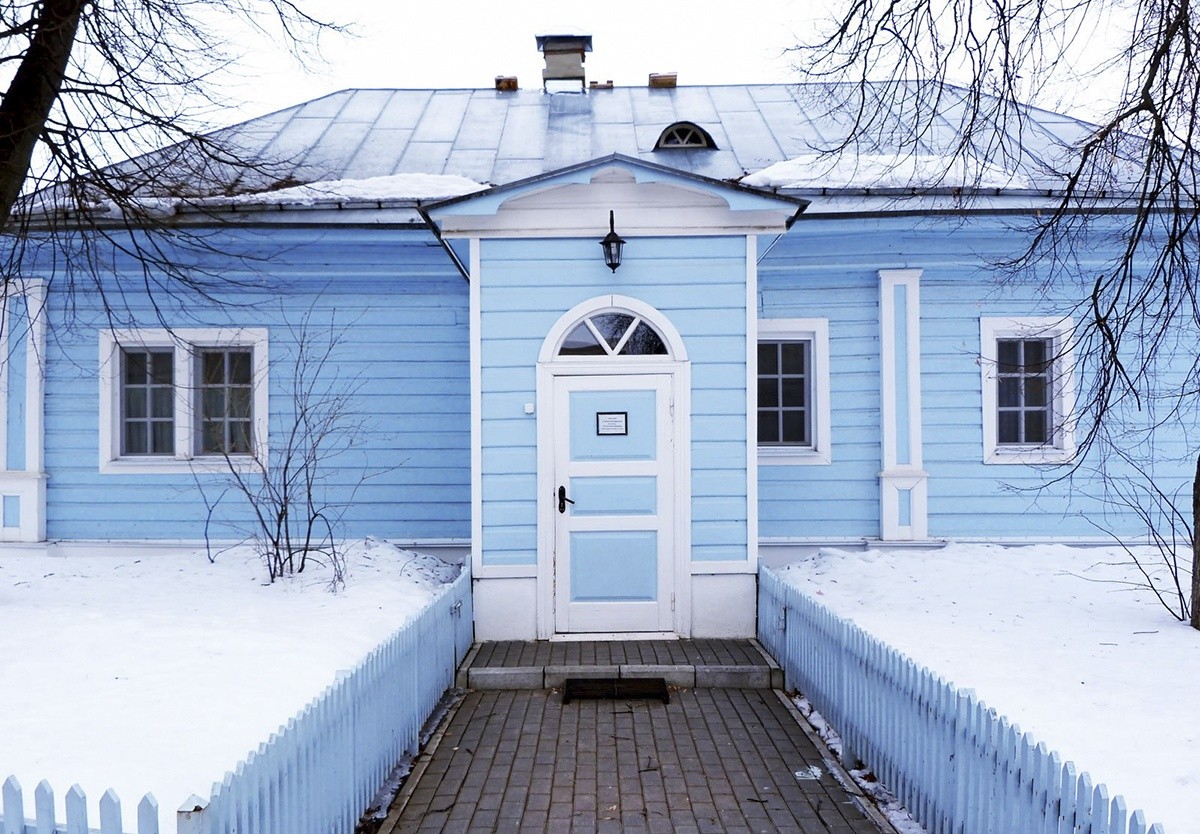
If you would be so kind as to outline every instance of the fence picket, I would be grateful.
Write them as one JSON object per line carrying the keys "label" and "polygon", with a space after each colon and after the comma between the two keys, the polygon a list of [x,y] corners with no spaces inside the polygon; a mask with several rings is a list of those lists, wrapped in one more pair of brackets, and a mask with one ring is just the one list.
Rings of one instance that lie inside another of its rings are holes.
{"label": "fence picket", "polygon": [[0,795],[2,795],[3,823],[3,834],[24,834],[25,819],[22,788],[15,776],[9,776],[0,788]]}
{"label": "fence picket", "polygon": [[137,813],[137,834],[160,834],[158,802],[151,793],[147,793],[138,804]]}
{"label": "fence picket", "polygon": [[1110,834],[1129,834],[1129,823],[1127,805],[1122,795],[1114,796],[1111,802],[1110,813]]}
{"label": "fence picket", "polygon": [[54,800],[54,792],[49,782],[43,779],[37,786],[34,793],[35,815],[35,826],[36,834],[55,834],[57,827]]}
{"label": "fence picket", "polygon": [[67,834],[89,834],[89,829],[87,818],[86,796],[81,787],[76,783],[68,791],[65,797],[66,827]]}
{"label": "fence picket", "polygon": [[100,834],[124,834],[122,821],[121,806],[119,798],[113,790],[109,789],[102,796],[99,803]]}
{"label": "fence picket", "polygon": [[805,594],[764,567],[759,569],[758,639],[781,665],[788,687],[802,692],[844,739],[844,761],[858,756],[892,789],[930,834],[1008,834],[1013,831],[1034,834],[1162,834],[1159,824],[1148,830],[1143,812],[1127,815],[1125,801],[1091,780],[982,702],[969,690],[955,687]]}

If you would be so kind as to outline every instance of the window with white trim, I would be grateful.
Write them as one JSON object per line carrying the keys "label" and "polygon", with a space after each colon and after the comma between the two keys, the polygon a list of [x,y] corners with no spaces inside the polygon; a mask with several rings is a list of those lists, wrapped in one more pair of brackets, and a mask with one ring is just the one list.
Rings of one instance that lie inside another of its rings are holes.
{"label": "window with white trim", "polygon": [[767,319],[759,321],[756,360],[756,418],[759,465],[829,463],[831,437],[828,356],[828,323],[826,319]]}
{"label": "window with white trim", "polygon": [[267,332],[264,328],[238,329],[183,328],[175,330],[126,330],[100,334],[100,471],[134,473],[221,470],[231,465],[248,467],[267,456]]}
{"label": "window with white trim", "polygon": [[1068,319],[1036,317],[1024,318],[983,317],[981,321],[981,352],[984,454],[984,463],[1055,463],[1069,460],[1074,452],[1074,440],[1070,417],[1074,407],[1073,362],[1070,340],[1072,325]]}

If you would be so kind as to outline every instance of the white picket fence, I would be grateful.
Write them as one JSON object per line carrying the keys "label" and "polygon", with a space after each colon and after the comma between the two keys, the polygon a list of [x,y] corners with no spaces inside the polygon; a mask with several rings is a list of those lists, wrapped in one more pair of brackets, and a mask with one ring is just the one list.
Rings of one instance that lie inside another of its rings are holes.
{"label": "white picket fence", "polygon": [[[212,787],[210,798],[190,797],[176,814],[176,834],[349,834],[400,758],[417,752],[421,728],[454,681],[455,670],[471,646],[473,635],[470,575],[467,570],[433,599],[429,606],[370,653],[355,669],[344,674]],[[33,791],[33,820],[27,818],[23,790],[11,776],[0,791],[0,834],[127,834],[118,797],[110,790],[99,800],[99,829],[89,827],[86,797],[77,784],[65,796],[66,826],[56,823],[53,789],[44,781]],[[136,834],[160,834],[157,801],[148,793],[136,808]]]}
{"label": "white picket fence", "polygon": [[829,610],[765,568],[759,568],[758,638],[785,670],[788,687],[802,692],[842,737],[846,751],[866,764],[931,834],[1164,834],[1161,825],[1147,826],[1143,811],[1128,812],[1125,801],[1092,780],[978,699],[971,690],[960,689]]}

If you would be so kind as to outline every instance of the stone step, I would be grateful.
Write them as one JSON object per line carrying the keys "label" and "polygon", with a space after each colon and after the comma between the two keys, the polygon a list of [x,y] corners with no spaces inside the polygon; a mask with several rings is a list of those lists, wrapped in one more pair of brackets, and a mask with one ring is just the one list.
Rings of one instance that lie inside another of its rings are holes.
{"label": "stone step", "polygon": [[[723,663],[707,658],[699,662],[659,664],[641,662],[629,663],[563,663],[525,664],[511,661],[501,664],[494,660],[497,652],[480,649],[488,644],[477,644],[468,655],[457,674],[456,685],[463,689],[486,690],[542,690],[562,687],[566,678],[664,678],[669,686],[700,688],[783,689],[783,672],[774,661],[752,641],[740,641],[739,651],[725,654],[739,655],[740,663]],[[603,652],[604,657],[629,653]],[[512,652],[507,657],[520,656],[522,652]]]}

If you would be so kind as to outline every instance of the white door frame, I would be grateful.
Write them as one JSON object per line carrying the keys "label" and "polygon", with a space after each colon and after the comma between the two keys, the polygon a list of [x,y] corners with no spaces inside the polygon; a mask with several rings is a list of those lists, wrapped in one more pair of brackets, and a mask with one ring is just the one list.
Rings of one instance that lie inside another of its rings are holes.
{"label": "white door frame", "polygon": [[[674,546],[674,635],[687,638],[691,632],[691,520],[690,367],[680,335],[665,317],[649,305],[629,297],[608,295],[582,302],[562,316],[546,337],[537,366],[536,395],[537,429],[537,545],[538,549],[537,592],[538,597],[537,632],[540,640],[557,636],[555,617],[555,541],[557,505],[554,452],[555,422],[554,391],[557,376],[669,375],[673,405],[670,409],[674,442],[673,466],[674,502],[670,511]],[[669,356],[601,357],[559,357],[555,355],[563,338],[585,317],[609,311],[628,312],[641,317],[657,329],[670,351]],[[586,639],[626,636],[614,633],[610,635],[587,634]],[[627,636],[647,637],[649,633],[635,633]]]}

